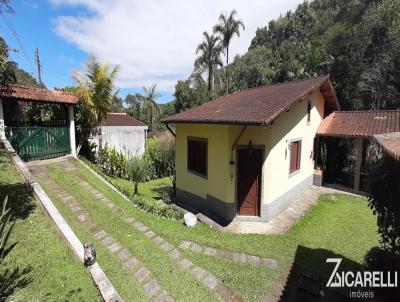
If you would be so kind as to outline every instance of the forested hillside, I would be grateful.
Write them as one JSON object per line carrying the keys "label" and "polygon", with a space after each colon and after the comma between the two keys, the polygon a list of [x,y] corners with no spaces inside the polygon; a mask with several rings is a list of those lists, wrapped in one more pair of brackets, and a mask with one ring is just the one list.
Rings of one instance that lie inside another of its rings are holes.
{"label": "forested hillside", "polygon": [[[228,65],[229,83],[229,92],[232,92],[261,85],[311,77],[321,74],[329,73],[334,84],[342,109],[393,109],[400,108],[400,0],[316,0],[302,3],[294,12],[290,12],[265,26],[258,29],[246,54],[235,57],[232,63]],[[188,80],[177,82],[175,94],[175,108],[178,112],[207,101],[205,83],[199,76],[199,71],[194,71]],[[225,68],[216,70],[214,77],[213,98],[226,93]]]}

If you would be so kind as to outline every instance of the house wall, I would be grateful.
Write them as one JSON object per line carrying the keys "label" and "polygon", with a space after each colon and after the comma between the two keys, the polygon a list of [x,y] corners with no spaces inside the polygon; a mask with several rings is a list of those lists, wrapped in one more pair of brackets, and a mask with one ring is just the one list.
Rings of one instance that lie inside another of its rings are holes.
{"label": "house wall", "polygon": [[[135,157],[142,156],[144,152],[145,148],[146,133],[148,126],[102,126],[101,131],[102,139],[101,137],[102,146],[108,145],[110,147],[114,148],[128,157]],[[99,137],[98,136],[91,139],[99,146]]]}
{"label": "house wall", "polygon": [[[262,173],[261,208],[261,220],[269,220],[286,207],[294,195],[311,186],[312,182],[313,168],[312,154],[314,136],[323,117],[323,98],[318,90],[307,96],[300,102],[292,106],[291,110],[285,113],[269,126],[247,126],[238,142],[238,147],[244,147],[249,146],[249,140],[254,148],[264,148],[264,155]],[[236,150],[231,154],[231,148],[244,126],[236,125],[176,124],[176,149],[177,198],[180,203],[194,210],[199,210],[211,216],[215,219],[222,218],[222,222],[230,222],[236,215]],[[204,138],[208,139],[208,174],[207,178],[196,175],[187,170],[187,140],[188,136]],[[298,139],[302,139],[301,158],[301,165],[300,170],[289,176],[290,153],[289,142]],[[307,101],[311,99],[311,122],[307,124]],[[235,162],[235,167],[230,167],[231,155]]]}

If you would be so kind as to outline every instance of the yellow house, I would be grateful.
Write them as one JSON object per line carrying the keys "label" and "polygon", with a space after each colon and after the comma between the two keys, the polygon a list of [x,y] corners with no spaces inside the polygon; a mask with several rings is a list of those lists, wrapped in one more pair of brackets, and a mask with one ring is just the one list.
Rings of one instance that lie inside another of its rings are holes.
{"label": "yellow house", "polygon": [[314,167],[313,155],[314,141],[318,127],[325,116],[339,107],[334,90],[328,76],[321,76],[317,78],[254,88],[224,96],[200,106],[169,117],[164,120],[167,125],[171,123],[176,124],[176,173],[177,203],[193,212],[201,212],[225,225],[235,218],[268,221],[288,205],[292,197],[311,186]]}

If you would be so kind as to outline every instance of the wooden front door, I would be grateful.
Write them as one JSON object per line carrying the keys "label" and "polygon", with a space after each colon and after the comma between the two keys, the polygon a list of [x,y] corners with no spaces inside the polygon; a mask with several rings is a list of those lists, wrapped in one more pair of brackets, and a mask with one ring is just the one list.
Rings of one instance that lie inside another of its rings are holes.
{"label": "wooden front door", "polygon": [[260,216],[261,183],[262,159],[263,153],[262,149],[240,149],[238,150],[237,193],[237,211],[238,215],[255,216]]}

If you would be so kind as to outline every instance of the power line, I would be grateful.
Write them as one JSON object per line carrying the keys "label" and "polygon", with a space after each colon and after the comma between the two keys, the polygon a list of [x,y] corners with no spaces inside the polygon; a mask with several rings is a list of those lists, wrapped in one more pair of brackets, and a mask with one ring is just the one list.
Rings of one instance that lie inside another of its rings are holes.
{"label": "power line", "polygon": [[1,17],[8,29],[14,37],[20,47],[23,54],[27,60],[31,67],[33,72],[34,72],[35,68],[33,63],[25,50],[24,46],[17,33],[13,26],[7,21],[3,14],[0,14]]}

